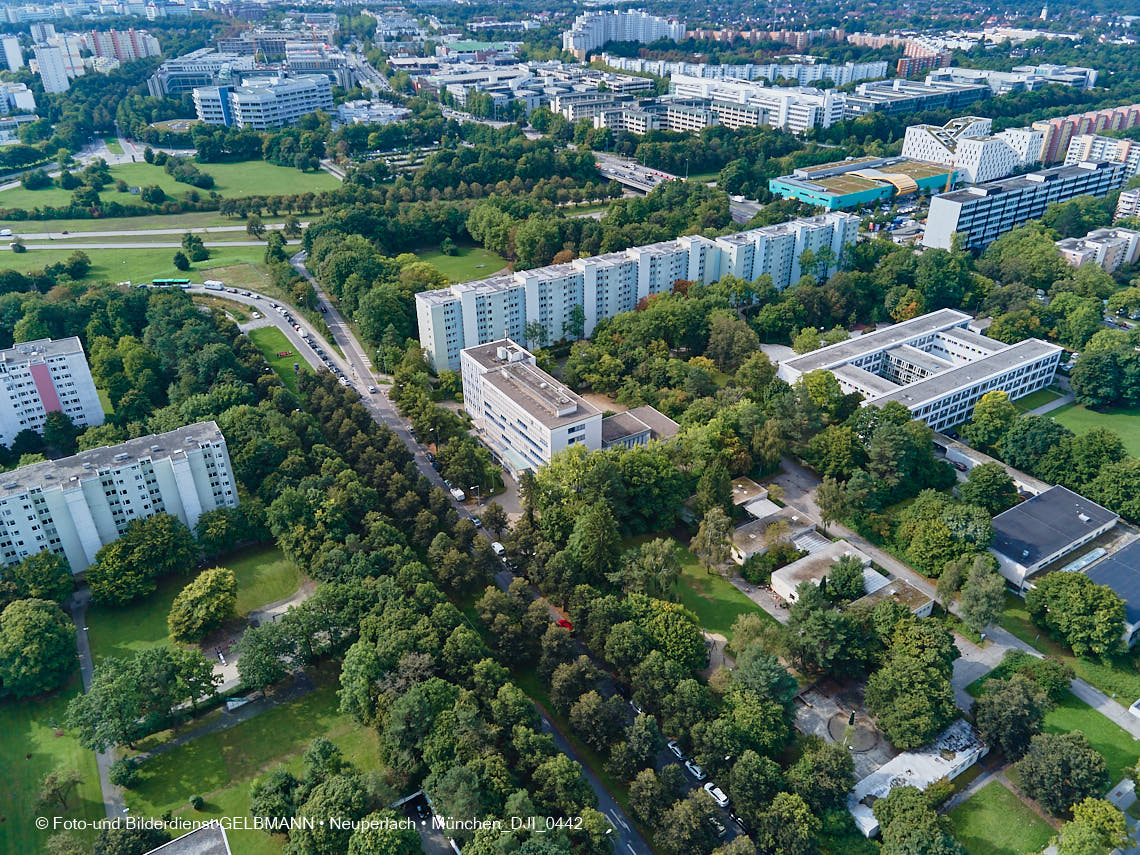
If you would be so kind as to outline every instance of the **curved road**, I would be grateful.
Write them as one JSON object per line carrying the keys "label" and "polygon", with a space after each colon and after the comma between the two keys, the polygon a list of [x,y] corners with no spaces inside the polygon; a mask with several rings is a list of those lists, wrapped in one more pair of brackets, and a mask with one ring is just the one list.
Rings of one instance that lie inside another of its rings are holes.
{"label": "curved road", "polygon": [[[442,478],[429,463],[424,449],[412,438],[406,423],[399,415],[382,386],[376,394],[368,393],[368,386],[378,382],[362,347],[338,310],[329,300],[320,285],[304,266],[305,253],[301,251],[290,260],[294,268],[312,284],[322,305],[326,307],[324,319],[344,355],[343,359],[305,317],[287,304],[278,303],[288,309],[294,320],[345,374],[376,421],[386,425],[398,435],[412,453],[419,470],[432,484],[446,490]],[[609,818],[614,828],[614,842],[616,855],[654,855],[653,851],[620,806],[545,712],[539,708],[544,732],[551,734],[558,748],[582,767],[584,776],[596,795],[599,809]],[[267,321],[282,330],[301,357],[319,370],[325,367],[310,345],[269,305],[276,300],[261,295],[208,291],[200,286],[191,286],[189,293],[214,296],[249,305],[259,311]],[[504,570],[495,574],[495,583],[506,590],[514,576]],[[455,505],[460,516],[472,516],[463,506]]]}

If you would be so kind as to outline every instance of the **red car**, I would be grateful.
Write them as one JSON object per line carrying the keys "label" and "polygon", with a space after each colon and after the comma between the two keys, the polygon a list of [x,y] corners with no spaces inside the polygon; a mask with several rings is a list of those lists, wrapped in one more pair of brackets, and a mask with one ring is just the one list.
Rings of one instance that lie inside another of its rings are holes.
{"label": "red car", "polygon": [[557,626],[564,628],[571,631],[573,630],[573,626],[567,619],[561,619],[557,621]]}

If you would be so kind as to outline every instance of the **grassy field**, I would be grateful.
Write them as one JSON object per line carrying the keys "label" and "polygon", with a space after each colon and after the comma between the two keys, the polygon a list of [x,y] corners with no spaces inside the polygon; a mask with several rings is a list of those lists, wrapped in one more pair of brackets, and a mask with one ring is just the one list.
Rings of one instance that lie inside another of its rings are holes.
{"label": "grassy field", "polygon": [[123,148],[116,138],[112,137],[104,138],[104,142],[109,151],[114,154],[123,154]]}
{"label": "grassy field", "polygon": [[[129,606],[116,608],[92,606],[87,615],[88,634],[93,655],[96,660],[108,656],[125,657],[169,642],[167,619],[173,600],[182,588],[191,581],[192,576],[172,576],[161,580],[155,594]],[[222,558],[217,563],[234,571],[238,585],[237,614],[244,614],[256,607],[288,597],[300,586],[302,579],[299,569],[276,548],[259,548],[242,551]]]}
{"label": "grassy field", "polygon": [[[212,189],[224,197],[235,198],[257,195],[286,195],[335,189],[341,184],[335,177],[322,171],[305,173],[290,167],[275,166],[262,160],[238,163],[199,164],[199,168],[214,177],[216,185]],[[180,198],[193,189],[191,185],[175,181],[162,167],[140,162],[112,166],[109,171],[113,181],[121,179],[131,186],[159,186],[167,195]],[[30,209],[47,206],[62,207],[70,202],[72,192],[56,186],[32,191],[21,186],[0,192],[0,207]],[[123,204],[141,204],[137,197],[117,191],[112,182],[102,190],[100,196],[105,201],[117,201]],[[209,191],[198,190],[202,196]]]}
{"label": "grassy field", "polygon": [[1014,405],[1019,411],[1024,413],[1047,404],[1063,396],[1049,389],[1041,389],[1014,401]]}
{"label": "grassy field", "polygon": [[[240,265],[249,269],[247,286],[261,285],[269,279],[262,272],[263,250],[261,247],[211,247],[211,258],[191,265],[190,271],[178,271],[173,262],[173,255],[177,250],[172,248],[83,250],[90,258],[92,265],[87,278],[92,281],[106,280],[113,282],[126,280],[136,283],[164,277],[187,278],[199,282],[206,278],[226,279],[218,271]],[[47,265],[64,261],[74,250],[53,249],[49,250],[32,250],[22,254],[6,252],[0,255],[0,269],[13,269],[24,272],[43,268]]]}
{"label": "grassy field", "polygon": [[418,259],[430,263],[453,282],[460,282],[488,277],[505,267],[507,262],[501,256],[480,247],[459,247],[456,254],[450,256],[437,251],[417,252]]}
{"label": "grassy field", "polygon": [[[249,788],[255,779],[282,763],[297,775],[302,769],[301,757],[313,739],[323,735],[338,745],[345,757],[362,771],[380,771],[382,766],[376,729],[362,727],[338,712],[337,683],[334,672],[317,674],[318,688],[306,696],[281,705],[222,732],[201,737],[166,754],[151,759],[141,766],[139,784],[125,793],[132,815],[160,816],[167,811],[188,819],[249,815]],[[236,830],[228,832],[232,849],[245,855],[278,855],[285,840],[259,831]],[[207,803],[200,813],[188,806],[192,795],[201,795]],[[398,793],[381,793],[383,801],[392,801]]]}
{"label": "grassy field", "polygon": [[[270,365],[279,375],[284,383],[291,391],[296,392],[296,372],[293,365],[299,366],[301,371],[311,372],[312,368],[296,350],[295,346],[289,341],[281,330],[275,327],[263,327],[251,330],[248,334],[251,340],[263,354]],[[278,353],[290,353],[291,355],[279,357]]]}
{"label": "grassy field", "polygon": [[[82,780],[66,817],[94,819],[104,816],[94,754],[80,746],[74,738],[61,732],[67,702],[79,691],[80,680],[77,671],[70,685],[47,697],[18,702],[10,700],[0,702],[0,807],[0,852],[33,855],[42,851],[50,833],[35,830],[34,820],[37,815],[56,816],[56,810],[38,810],[36,803],[41,780],[49,771],[75,769],[81,773]],[[85,840],[94,841],[95,831],[82,833]]]}
{"label": "grassy field", "polygon": [[1133,455],[1140,455],[1140,409],[1108,408],[1101,411],[1095,411],[1078,404],[1070,404],[1050,412],[1049,416],[1079,435],[1095,427],[1107,428],[1117,433],[1121,438],[1127,451]]}
{"label": "grassy field", "polygon": [[[244,220],[231,217],[224,217],[216,212],[190,212],[182,214],[86,219],[0,221],[0,226],[11,228],[16,234],[70,231],[74,233],[88,232],[159,229],[178,229],[207,228],[223,226],[243,226]],[[265,215],[262,220],[265,224],[282,222],[284,218]],[[244,235],[244,231],[235,234]]]}
{"label": "grassy field", "polygon": [[223,311],[229,315],[238,323],[243,323],[251,319],[248,305],[220,298],[195,295],[191,300],[196,304]]}
{"label": "grassy field", "polygon": [[1069,648],[1053,639],[1030,620],[1024,601],[1014,595],[1007,593],[1005,607],[999,620],[1000,625],[1023,641],[1034,646],[1043,653],[1057,657],[1071,666],[1077,675],[1107,694],[1116,697],[1126,706],[1140,697],[1140,670],[1136,667],[1140,651],[1123,658],[1105,661],[1075,657]]}
{"label": "grassy field", "polygon": [[114,413],[114,407],[110,400],[108,392],[104,389],[98,389],[97,391],[101,405],[105,415],[110,415]]}
{"label": "grassy field", "polygon": [[1126,770],[1135,766],[1140,755],[1140,742],[1087,704],[1069,693],[1063,701],[1046,715],[1044,722],[1044,731],[1054,733],[1081,732],[1087,737],[1091,746],[1104,756],[1108,764],[1111,783],[1114,785],[1127,775]]}
{"label": "grassy field", "polygon": [[971,855],[1022,855],[1041,851],[1053,835],[1053,831],[1047,823],[1032,811],[998,781],[994,780],[949,813],[955,836]]}
{"label": "grassy field", "polygon": [[776,623],[772,617],[718,573],[708,574],[688,548],[679,545],[682,569],[679,585],[679,597],[682,604],[696,614],[702,625],[707,631],[722,634],[731,642],[732,638],[731,626],[740,614],[758,614],[765,620]]}

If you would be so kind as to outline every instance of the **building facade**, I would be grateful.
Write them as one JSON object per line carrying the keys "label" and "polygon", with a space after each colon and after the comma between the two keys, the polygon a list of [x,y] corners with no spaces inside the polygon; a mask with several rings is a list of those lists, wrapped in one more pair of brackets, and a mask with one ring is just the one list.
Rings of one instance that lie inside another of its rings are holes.
{"label": "building facade", "polygon": [[121,444],[82,452],[75,456],[32,464],[3,474],[0,486],[0,566],[16,563],[28,556],[46,550],[65,556],[73,573],[80,573],[92,564],[99,549],[120,537],[131,521],[161,513],[171,514],[193,529],[202,513],[221,507],[237,507],[238,495],[224,436],[213,421],[194,424],[166,433],[137,438]]}
{"label": "building facade", "polygon": [[828,272],[834,272],[848,247],[855,243],[860,219],[851,215],[831,213],[723,236],[714,240],[694,235],[612,253],[418,293],[415,298],[421,344],[434,370],[459,369],[462,350],[506,338],[540,345],[590,336],[598,321],[635,308],[640,300],[671,290],[678,280],[710,283],[730,274],[750,282],[767,274],[777,289],[787,288],[801,277],[800,259],[805,250],[833,259]]}
{"label": "building facade", "polygon": [[238,86],[201,87],[194,89],[194,100],[198,118],[205,123],[261,130],[295,124],[301,116],[320,110],[332,112],[333,102],[330,82],[327,76],[317,74],[288,78],[279,77],[255,79]]}
{"label": "building facade", "polygon": [[1060,85],[1088,89],[1094,87],[1098,73],[1092,68],[1044,64],[1039,66],[1017,66],[1008,72],[993,70],[956,67],[946,67],[930,73],[925,80],[929,83],[943,82],[975,84],[984,82],[996,96],[1022,91],[1031,91],[1046,85]]}
{"label": "building facade", "polygon": [[6,66],[9,71],[16,71],[24,67],[24,55],[18,37],[14,35],[7,35],[0,38],[0,44],[3,48],[4,55]]}
{"label": "building facade", "polygon": [[76,337],[59,340],[45,339],[21,343],[0,352],[0,445],[10,446],[17,435],[24,430],[42,431],[45,418],[49,412],[63,412],[80,428],[103,424],[104,414],[80,340]]}
{"label": "building facade", "polygon": [[203,48],[178,58],[165,61],[147,81],[149,94],[155,97],[169,97],[192,91],[197,87],[224,85],[233,85],[240,82],[243,73],[251,71],[254,67],[253,57],[218,52],[211,48]]}
{"label": "building facade", "polygon": [[157,39],[145,31],[132,29],[125,30],[92,31],[84,35],[84,42],[91,53],[98,57],[112,57],[121,62],[126,62],[161,55],[161,48]]}
{"label": "building facade", "polygon": [[769,179],[769,190],[776,195],[835,211],[873,204],[896,197],[922,193],[935,193],[953,186],[959,177],[955,168],[898,157],[887,158],[864,157],[798,168],[791,174]]}
{"label": "building facade", "polygon": [[833,90],[823,90],[807,87],[770,87],[744,80],[718,79],[675,74],[670,77],[670,92],[679,98],[692,99],[707,99],[713,102],[713,111],[719,110],[718,104],[733,104],[760,111],[764,118],[763,124],[788,130],[794,133],[802,133],[814,127],[826,128],[842,120],[845,114],[845,96]]}
{"label": "building facade", "polygon": [[563,49],[582,61],[588,53],[602,47],[609,42],[629,42],[648,43],[661,39],[682,40],[685,36],[685,23],[676,19],[653,16],[641,11],[604,11],[584,13],[578,16],[570,29],[562,34]]}
{"label": "building facade", "polygon": [[35,59],[42,84],[46,92],[55,94],[68,91],[70,84],[65,59],[60,48],[46,45],[35,45],[33,49]]}
{"label": "building facade", "polygon": [[855,92],[845,94],[846,119],[879,111],[890,114],[913,113],[937,109],[959,110],[992,96],[988,86],[980,84],[943,82],[925,83],[897,78],[885,81],[862,83],[857,86]]}
{"label": "building facade", "polygon": [[966,329],[973,318],[957,310],[943,309],[780,362],[777,375],[790,384],[812,371],[825,370],[834,375],[844,393],[860,392],[866,405],[882,406],[890,401],[898,402],[936,431],[958,425],[970,418],[974,406],[987,391],[1002,390],[1013,400],[1050,385],[1064,349],[1034,338],[1008,345]]}
{"label": "building facade", "polygon": [[1082,238],[1068,238],[1058,241],[1055,245],[1069,264],[1078,267],[1087,264],[1095,264],[1111,274],[1121,267],[1133,264],[1140,260],[1140,231],[1122,228],[1103,228],[1092,231]]}
{"label": "building facade", "polygon": [[516,477],[524,471],[533,471],[550,462],[553,455],[579,443],[591,451],[602,448],[602,415],[600,411],[537,367],[533,355],[510,339],[502,339],[462,350],[461,370],[464,405],[481,439]]}
{"label": "building facade", "polygon": [[620,70],[647,73],[666,78],[675,74],[709,79],[762,80],[773,82],[780,79],[796,81],[800,85],[807,85],[829,79],[836,87],[855,82],[885,77],[888,69],[887,61],[836,64],[814,61],[814,57],[804,57],[802,62],[755,64],[725,64],[682,62],[624,57],[603,53],[603,61],[606,65]]}
{"label": "building facade", "polygon": [[1125,176],[1126,180],[1140,174],[1140,142],[1133,140],[1112,138],[1091,134],[1078,134],[1070,140],[1064,160],[1064,165],[1074,165],[1081,162],[1103,160],[1125,164]]}
{"label": "building facade", "polygon": [[1080,114],[1034,122],[1032,127],[1042,131],[1045,136],[1042,157],[1043,164],[1061,163],[1065,158],[1069,144],[1074,136],[1084,134],[1097,134],[1105,130],[1126,130],[1140,125],[1140,104],[1128,105]]}
{"label": "building facade", "polygon": [[984,248],[1002,234],[1029,220],[1041,217],[1050,203],[1066,201],[1080,195],[1102,196],[1124,184],[1124,164],[1101,161],[1052,168],[938,195],[932,199],[922,242],[926,247],[951,248],[955,233],[962,233],[967,248]]}
{"label": "building facade", "polygon": [[942,126],[926,125],[914,125],[906,129],[902,152],[903,157],[952,166],[958,171],[961,178],[969,183],[982,183],[1005,177],[1020,168],[1038,162],[1044,133],[1030,129],[1011,129],[996,135],[992,134],[992,121],[987,118],[968,116],[955,119]]}

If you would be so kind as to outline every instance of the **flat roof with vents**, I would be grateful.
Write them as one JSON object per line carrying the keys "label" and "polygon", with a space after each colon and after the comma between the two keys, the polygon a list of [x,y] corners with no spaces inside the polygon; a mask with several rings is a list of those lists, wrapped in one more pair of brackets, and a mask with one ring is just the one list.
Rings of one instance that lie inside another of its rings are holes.
{"label": "flat roof with vents", "polygon": [[1066,488],[1058,485],[1007,510],[993,518],[994,538],[990,548],[1013,563],[1029,567],[1066,549],[1101,528],[1117,520],[1117,514]]}

